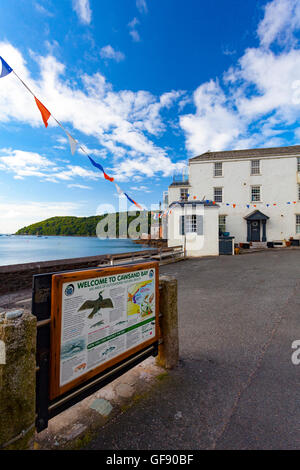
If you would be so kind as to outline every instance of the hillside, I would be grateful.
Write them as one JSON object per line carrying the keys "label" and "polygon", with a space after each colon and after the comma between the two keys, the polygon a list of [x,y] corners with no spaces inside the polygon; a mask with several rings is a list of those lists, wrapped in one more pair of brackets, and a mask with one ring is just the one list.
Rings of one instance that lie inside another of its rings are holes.
{"label": "hillside", "polygon": [[[52,236],[50,235],[71,236],[96,236],[96,227],[99,221],[105,217],[105,215],[98,216],[83,217],[65,216],[59,216],[50,218],[45,220],[22,228],[16,232],[16,235],[45,235]],[[141,214],[138,212],[133,215],[129,212],[127,215],[127,224],[128,224]],[[119,213],[117,213],[117,237],[119,232]],[[148,232],[149,234],[150,218],[148,218]],[[139,225],[136,230],[139,231]]]}

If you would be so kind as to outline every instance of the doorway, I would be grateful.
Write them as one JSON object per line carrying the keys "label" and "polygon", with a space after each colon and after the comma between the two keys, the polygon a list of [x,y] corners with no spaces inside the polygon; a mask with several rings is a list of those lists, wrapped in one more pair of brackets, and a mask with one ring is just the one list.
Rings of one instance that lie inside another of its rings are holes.
{"label": "doorway", "polygon": [[256,242],[260,242],[260,221],[251,221],[251,240],[249,241]]}

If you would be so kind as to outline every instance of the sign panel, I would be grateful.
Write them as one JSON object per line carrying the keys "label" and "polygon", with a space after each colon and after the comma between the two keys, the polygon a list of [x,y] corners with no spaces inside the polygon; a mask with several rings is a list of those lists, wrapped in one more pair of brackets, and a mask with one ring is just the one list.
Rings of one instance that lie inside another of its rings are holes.
{"label": "sign panel", "polygon": [[57,274],[52,276],[52,303],[51,314],[52,318],[51,341],[51,364],[50,397],[55,398],[134,353],[158,340],[158,263],[152,262],[124,267],[105,268],[86,271]]}

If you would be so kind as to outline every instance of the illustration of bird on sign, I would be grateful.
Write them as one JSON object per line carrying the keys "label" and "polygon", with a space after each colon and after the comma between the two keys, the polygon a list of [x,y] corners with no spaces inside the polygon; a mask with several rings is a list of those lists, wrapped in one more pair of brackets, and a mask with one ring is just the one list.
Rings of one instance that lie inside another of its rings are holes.
{"label": "illustration of bird on sign", "polygon": [[84,302],[82,306],[78,309],[78,311],[89,310],[87,309],[92,309],[92,310],[88,316],[89,319],[92,319],[97,313],[101,314],[100,309],[107,308],[112,308],[114,307],[111,299],[109,298],[103,299],[102,294],[103,291],[100,291],[98,299],[94,300],[88,300]]}

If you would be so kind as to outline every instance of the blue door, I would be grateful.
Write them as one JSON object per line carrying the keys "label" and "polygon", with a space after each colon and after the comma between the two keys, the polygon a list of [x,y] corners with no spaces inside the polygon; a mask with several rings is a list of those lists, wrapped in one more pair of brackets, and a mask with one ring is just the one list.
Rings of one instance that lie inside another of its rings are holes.
{"label": "blue door", "polygon": [[260,221],[252,221],[251,224],[251,241],[254,242],[259,242],[260,240]]}

